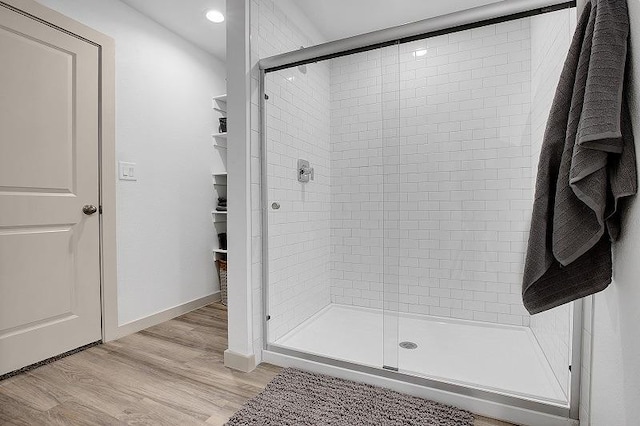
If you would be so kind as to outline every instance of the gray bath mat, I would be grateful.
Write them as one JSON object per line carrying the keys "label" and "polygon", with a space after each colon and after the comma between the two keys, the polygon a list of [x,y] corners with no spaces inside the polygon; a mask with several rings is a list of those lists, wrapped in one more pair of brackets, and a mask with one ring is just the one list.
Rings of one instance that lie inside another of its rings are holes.
{"label": "gray bath mat", "polygon": [[271,381],[261,393],[247,402],[229,421],[225,426],[256,426],[271,425],[275,426],[324,425],[349,426],[369,425],[418,426],[473,426],[474,416],[469,412],[452,407],[382,388],[317,374],[305,372],[295,369],[287,368]]}

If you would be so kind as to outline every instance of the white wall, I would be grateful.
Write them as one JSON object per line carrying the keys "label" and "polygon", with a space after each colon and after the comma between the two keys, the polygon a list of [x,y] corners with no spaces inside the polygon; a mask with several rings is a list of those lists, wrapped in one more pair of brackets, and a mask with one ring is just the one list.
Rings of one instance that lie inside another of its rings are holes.
{"label": "white wall", "polygon": [[593,334],[593,310],[594,296],[589,296],[583,299],[583,320],[581,358],[581,365],[579,412],[580,425],[585,426],[591,425],[590,424],[591,367]]}
{"label": "white wall", "polygon": [[[531,92],[532,96],[531,119],[531,144],[532,148],[531,159],[532,174],[534,187],[539,158],[547,122],[555,93],[572,38],[576,23],[575,10],[561,10],[556,12],[538,15],[531,18]],[[530,325],[566,396],[570,386],[570,376],[568,367],[571,363],[571,353],[570,349],[571,339],[570,325],[572,320],[572,304],[566,304],[559,307],[531,316]]]}
{"label": "white wall", "polygon": [[[640,205],[636,199],[626,213],[620,242],[614,246],[614,281],[606,290],[595,296],[595,305],[593,315],[593,352],[591,362],[591,395],[590,406],[591,426],[632,426],[638,424],[640,417],[640,242]],[[632,66],[630,91],[631,101],[631,114],[637,148],[640,132],[640,0],[628,0],[631,29],[631,62]]]}
{"label": "white wall", "polygon": [[117,159],[137,163],[138,182],[117,181],[118,303],[118,320],[121,325],[211,294],[219,289],[210,250],[217,244],[210,213],[215,206],[210,172],[219,167],[212,147],[211,134],[217,126],[211,108],[213,95],[225,93],[225,71],[223,63],[118,0],[39,0],[43,4],[116,39],[116,143]]}
{"label": "white wall", "polygon": [[[532,200],[532,184],[530,164],[530,39],[529,18],[513,21],[402,44],[399,53],[395,50],[376,51],[335,59],[332,70],[332,196],[333,302],[382,308],[383,296],[394,297],[383,286],[382,258],[397,269],[386,268],[384,284],[389,279],[398,282],[398,306],[399,311],[528,326],[529,316],[523,307],[520,294],[522,271]],[[380,122],[382,110],[390,116],[389,100],[381,101],[381,86],[389,86],[387,82],[399,89],[399,120],[385,120],[384,130]],[[395,121],[399,131],[399,147],[391,149],[389,136],[382,136]],[[391,222],[398,226],[393,242],[386,238],[382,245],[379,230],[388,229]]]}

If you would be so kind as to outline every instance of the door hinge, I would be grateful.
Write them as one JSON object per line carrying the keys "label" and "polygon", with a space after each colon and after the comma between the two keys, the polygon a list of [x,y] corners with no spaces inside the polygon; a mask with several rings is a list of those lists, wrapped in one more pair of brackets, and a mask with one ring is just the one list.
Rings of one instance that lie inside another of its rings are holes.
{"label": "door hinge", "polygon": [[568,365],[570,366],[567,368],[569,368],[569,372],[573,371],[572,370],[572,365]]}
{"label": "door hinge", "polygon": [[268,316],[267,314],[266,319],[268,322],[271,318],[271,316],[269,315]]}
{"label": "door hinge", "polygon": [[103,213],[103,210],[101,204],[98,208],[98,213],[101,214]]}
{"label": "door hinge", "polygon": [[268,100],[269,98],[269,97],[266,93],[264,96],[265,100]]}

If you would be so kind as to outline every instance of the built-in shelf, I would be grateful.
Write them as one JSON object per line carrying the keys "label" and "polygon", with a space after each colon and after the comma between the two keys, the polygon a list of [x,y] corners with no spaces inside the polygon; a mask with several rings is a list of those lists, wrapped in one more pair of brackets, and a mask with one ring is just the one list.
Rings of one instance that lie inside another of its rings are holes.
{"label": "built-in shelf", "polygon": [[212,211],[212,216],[214,224],[217,223],[226,223],[227,221],[227,212],[224,212]]}
{"label": "built-in shelf", "polygon": [[[212,173],[213,186],[217,197],[222,196],[226,197],[227,189],[227,172],[222,172],[218,173]],[[217,232],[226,232],[228,212],[213,210],[211,213],[214,226]],[[223,159],[226,155],[227,143],[227,132],[212,133],[213,145],[216,149],[225,150],[219,153]],[[227,94],[216,96],[213,97],[212,107],[215,112],[220,113],[223,117],[227,117]],[[216,259],[225,259],[228,252],[226,249],[217,248],[213,250],[213,254]]]}
{"label": "built-in shelf", "polygon": [[217,139],[219,138],[214,139],[213,146],[220,149],[227,149],[227,143],[226,136],[223,138]]}
{"label": "built-in shelf", "polygon": [[227,173],[216,173],[212,174],[212,181],[214,186],[221,187],[226,187],[227,185]]}

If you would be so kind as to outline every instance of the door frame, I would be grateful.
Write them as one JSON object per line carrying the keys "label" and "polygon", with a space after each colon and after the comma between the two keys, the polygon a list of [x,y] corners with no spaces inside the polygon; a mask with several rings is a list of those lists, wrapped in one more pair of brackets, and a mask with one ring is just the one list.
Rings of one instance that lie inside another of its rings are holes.
{"label": "door frame", "polygon": [[33,0],[0,0],[0,7],[4,7],[31,18],[85,41],[98,47],[99,53],[99,169],[100,236],[100,271],[102,334],[102,341],[114,340],[120,337],[118,323],[117,292],[116,211],[116,172],[115,149],[115,43],[112,38],[47,7]]}

